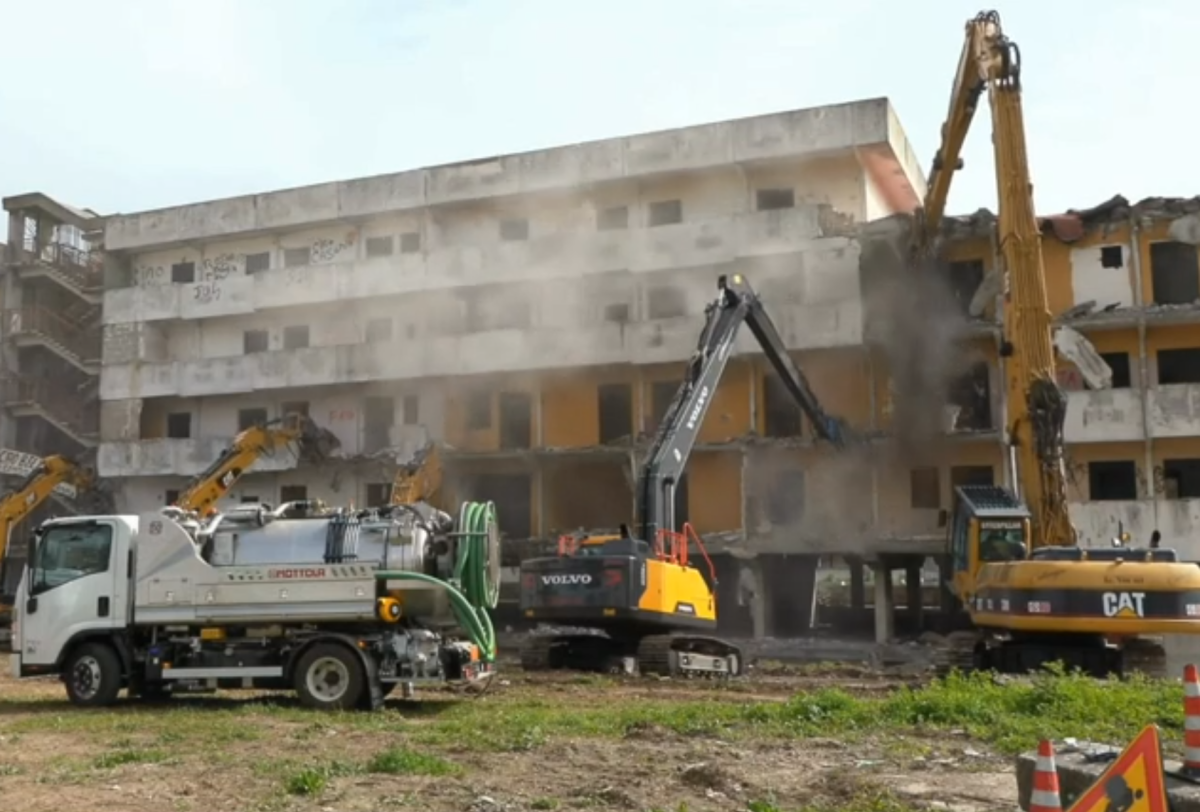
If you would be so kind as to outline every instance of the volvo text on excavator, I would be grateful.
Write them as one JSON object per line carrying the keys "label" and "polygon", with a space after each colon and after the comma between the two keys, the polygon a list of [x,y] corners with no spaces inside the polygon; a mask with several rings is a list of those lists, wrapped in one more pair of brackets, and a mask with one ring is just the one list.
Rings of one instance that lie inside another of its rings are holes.
{"label": "volvo text on excavator", "polygon": [[278,419],[252,426],[242,431],[212,464],[194,479],[172,506],[205,519],[216,513],[218,502],[262,455],[272,453],[282,448],[293,446],[299,459],[308,462],[321,462],[341,445],[335,435],[319,426],[307,415],[300,413],[290,413]]}
{"label": "volvo text on excavator", "polygon": [[[743,323],[747,323],[772,367],[813,425],[817,435],[840,449],[848,437],[842,423],[825,413],[802,372],[796,366],[757,295],[741,275],[719,278],[717,298],[706,308],[706,322],[681,385],[665,414],[638,477],[636,528],[621,525],[619,534],[560,538],[558,554],[525,560],[520,567],[520,605],[524,617],[556,626],[595,630],[591,632],[530,635],[520,654],[525,670],[563,668],[668,675],[737,676],[744,669],[741,651],[730,643],[704,634],[717,629],[716,570],[691,524],[676,529],[675,492]],[[703,562],[691,558],[693,545]]]}
{"label": "volvo text on excavator", "polygon": [[[56,489],[65,484],[75,488],[77,498],[89,493],[102,511],[112,509],[108,495],[97,487],[98,482],[92,470],[62,456],[54,455],[42,459],[40,463],[19,486],[0,500],[0,585],[6,585],[11,537],[14,530],[21,522],[47,500]],[[0,651],[7,647],[11,620],[12,595],[0,595]]]}
{"label": "volvo text on excavator", "polygon": [[1200,567],[1179,561],[1175,550],[1157,547],[1157,531],[1148,547],[1129,548],[1118,538],[1112,548],[1080,548],[1068,512],[1064,430],[1067,398],[1057,383],[1053,322],[1049,311],[1039,226],[1034,209],[1023,119],[1019,49],[1003,33],[998,13],[984,12],[967,22],[965,42],[925,204],[910,244],[915,273],[926,270],[938,241],[951,180],[980,97],[987,92],[991,110],[998,200],[998,239],[1004,272],[1002,354],[1005,364],[1009,480],[1017,487],[957,486],[947,535],[953,575],[949,588],[964,605],[974,629],[950,635],[943,666],[1020,673],[1056,660],[1099,677],[1135,669],[1157,674],[1166,665],[1163,647],[1148,635],[1200,632]]}

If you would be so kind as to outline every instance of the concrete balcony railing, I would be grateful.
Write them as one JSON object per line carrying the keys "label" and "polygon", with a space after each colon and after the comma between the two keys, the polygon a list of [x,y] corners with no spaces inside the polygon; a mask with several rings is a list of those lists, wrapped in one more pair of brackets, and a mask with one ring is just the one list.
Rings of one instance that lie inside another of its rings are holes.
{"label": "concrete balcony railing", "polygon": [[1141,441],[1144,437],[1142,413],[1142,399],[1140,390],[1124,389],[1095,391],[1087,390],[1069,392],[1067,413],[1064,428],[1064,436],[1067,443]]}
{"label": "concrete balcony railing", "polygon": [[512,283],[574,278],[609,271],[646,273],[670,269],[722,265],[747,257],[805,252],[826,252],[819,269],[810,274],[814,301],[858,296],[856,244],[840,234],[846,229],[827,212],[827,207],[805,206],[788,210],[750,213],[648,229],[550,234],[522,242],[432,249],[426,252],[268,271],[186,284],[166,284],[110,290],[104,294],[104,319],[106,324],[235,315],[270,309],[502,282]]}
{"label": "concrete balcony railing", "polygon": [[1156,528],[1162,533],[1161,546],[1175,548],[1182,560],[1200,561],[1200,499],[1158,500],[1072,502],[1069,507],[1072,521],[1078,531],[1080,544],[1086,546],[1110,546],[1111,540],[1122,530],[1130,534],[1132,544],[1145,546]]}
{"label": "concrete balcony railing", "polygon": [[[140,362],[102,367],[100,390],[102,400],[172,396],[204,396],[286,388],[360,383],[376,380],[392,380],[628,363],[643,364],[682,361],[691,356],[704,319],[697,316],[630,324],[610,323],[595,327],[530,330],[502,330],[390,343],[347,345],[261,353],[245,356],[156,363]],[[861,317],[855,301],[840,306],[804,307],[781,313],[775,321],[787,346],[794,349],[854,345],[861,339]],[[738,335],[737,354],[760,351],[750,332]]]}
{"label": "concrete balcony railing", "polygon": [[[202,472],[217,459],[230,443],[230,436],[209,438],[161,439],[101,443],[98,448],[97,471],[100,477],[169,475],[192,477]],[[291,470],[297,467],[295,456],[285,451],[272,455],[265,455],[256,460],[252,469],[256,472],[271,472]]]}
{"label": "concrete balcony railing", "polygon": [[48,421],[81,444],[89,447],[95,445],[99,432],[99,404],[89,399],[79,388],[57,379],[28,376],[11,376],[0,382],[0,392],[3,398],[3,405],[16,416],[37,416]]}
{"label": "concrete balcony railing", "polygon": [[[35,344],[42,345],[86,374],[95,375],[99,369],[101,350],[101,333],[99,325],[91,326],[87,322],[69,318],[45,307],[32,306],[5,309],[0,326],[4,339],[24,345]],[[89,310],[94,306],[84,306]]]}

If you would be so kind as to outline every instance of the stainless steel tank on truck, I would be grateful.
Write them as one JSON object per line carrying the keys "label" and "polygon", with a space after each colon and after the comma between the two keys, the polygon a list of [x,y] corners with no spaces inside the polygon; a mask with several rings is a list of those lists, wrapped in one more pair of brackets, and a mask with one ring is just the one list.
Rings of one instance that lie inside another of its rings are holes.
{"label": "stainless steel tank on truck", "polygon": [[46,521],[36,532],[14,608],[12,673],[18,678],[58,674],[72,703],[87,706],[111,704],[125,688],[131,696],[160,698],[176,692],[239,688],[294,690],[306,706],[325,709],[376,708],[397,685],[409,693],[417,683],[474,682],[492,675],[496,641],[488,612],[497,604],[499,580],[499,535],[492,503],[464,503],[456,519],[423,503],[349,512],[305,501],[272,508],[253,504],[206,521],[172,508],[149,514],[71,517]]}

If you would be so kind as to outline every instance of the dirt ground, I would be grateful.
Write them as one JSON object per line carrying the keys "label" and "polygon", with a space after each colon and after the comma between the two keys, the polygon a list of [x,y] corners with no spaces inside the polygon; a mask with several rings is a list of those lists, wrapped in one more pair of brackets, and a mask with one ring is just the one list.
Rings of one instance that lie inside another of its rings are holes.
{"label": "dirt ground", "polygon": [[[1016,785],[1011,762],[960,735],[931,740],[904,734],[848,740],[831,729],[827,738],[790,740],[688,735],[656,724],[654,714],[703,714],[707,703],[782,702],[796,692],[834,683],[857,695],[893,691],[901,681],[849,668],[801,671],[784,667],[764,668],[732,687],[692,681],[613,680],[566,674],[527,676],[510,666],[481,698],[434,691],[415,701],[391,700],[381,713],[331,715],[305,712],[287,698],[233,693],[212,697],[178,698],[151,707],[129,702],[105,711],[83,711],[67,706],[61,684],[50,680],[16,682],[8,676],[7,657],[0,655],[0,799],[8,812],[54,810],[132,812],[175,810],[427,810],[431,812],[502,812],[587,809],[667,812],[833,810],[892,812],[924,807],[979,812],[1016,809]],[[613,731],[598,725],[604,710],[640,705],[648,708],[646,719]],[[578,728],[556,726],[556,716],[581,713]]]}

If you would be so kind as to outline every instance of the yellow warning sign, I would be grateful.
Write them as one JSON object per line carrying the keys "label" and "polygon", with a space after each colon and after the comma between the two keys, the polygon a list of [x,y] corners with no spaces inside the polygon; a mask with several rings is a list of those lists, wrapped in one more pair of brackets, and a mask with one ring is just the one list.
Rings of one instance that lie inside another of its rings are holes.
{"label": "yellow warning sign", "polygon": [[1133,740],[1092,786],[1073,803],[1067,812],[1168,812],[1168,808],[1158,729],[1155,725],[1149,725]]}

